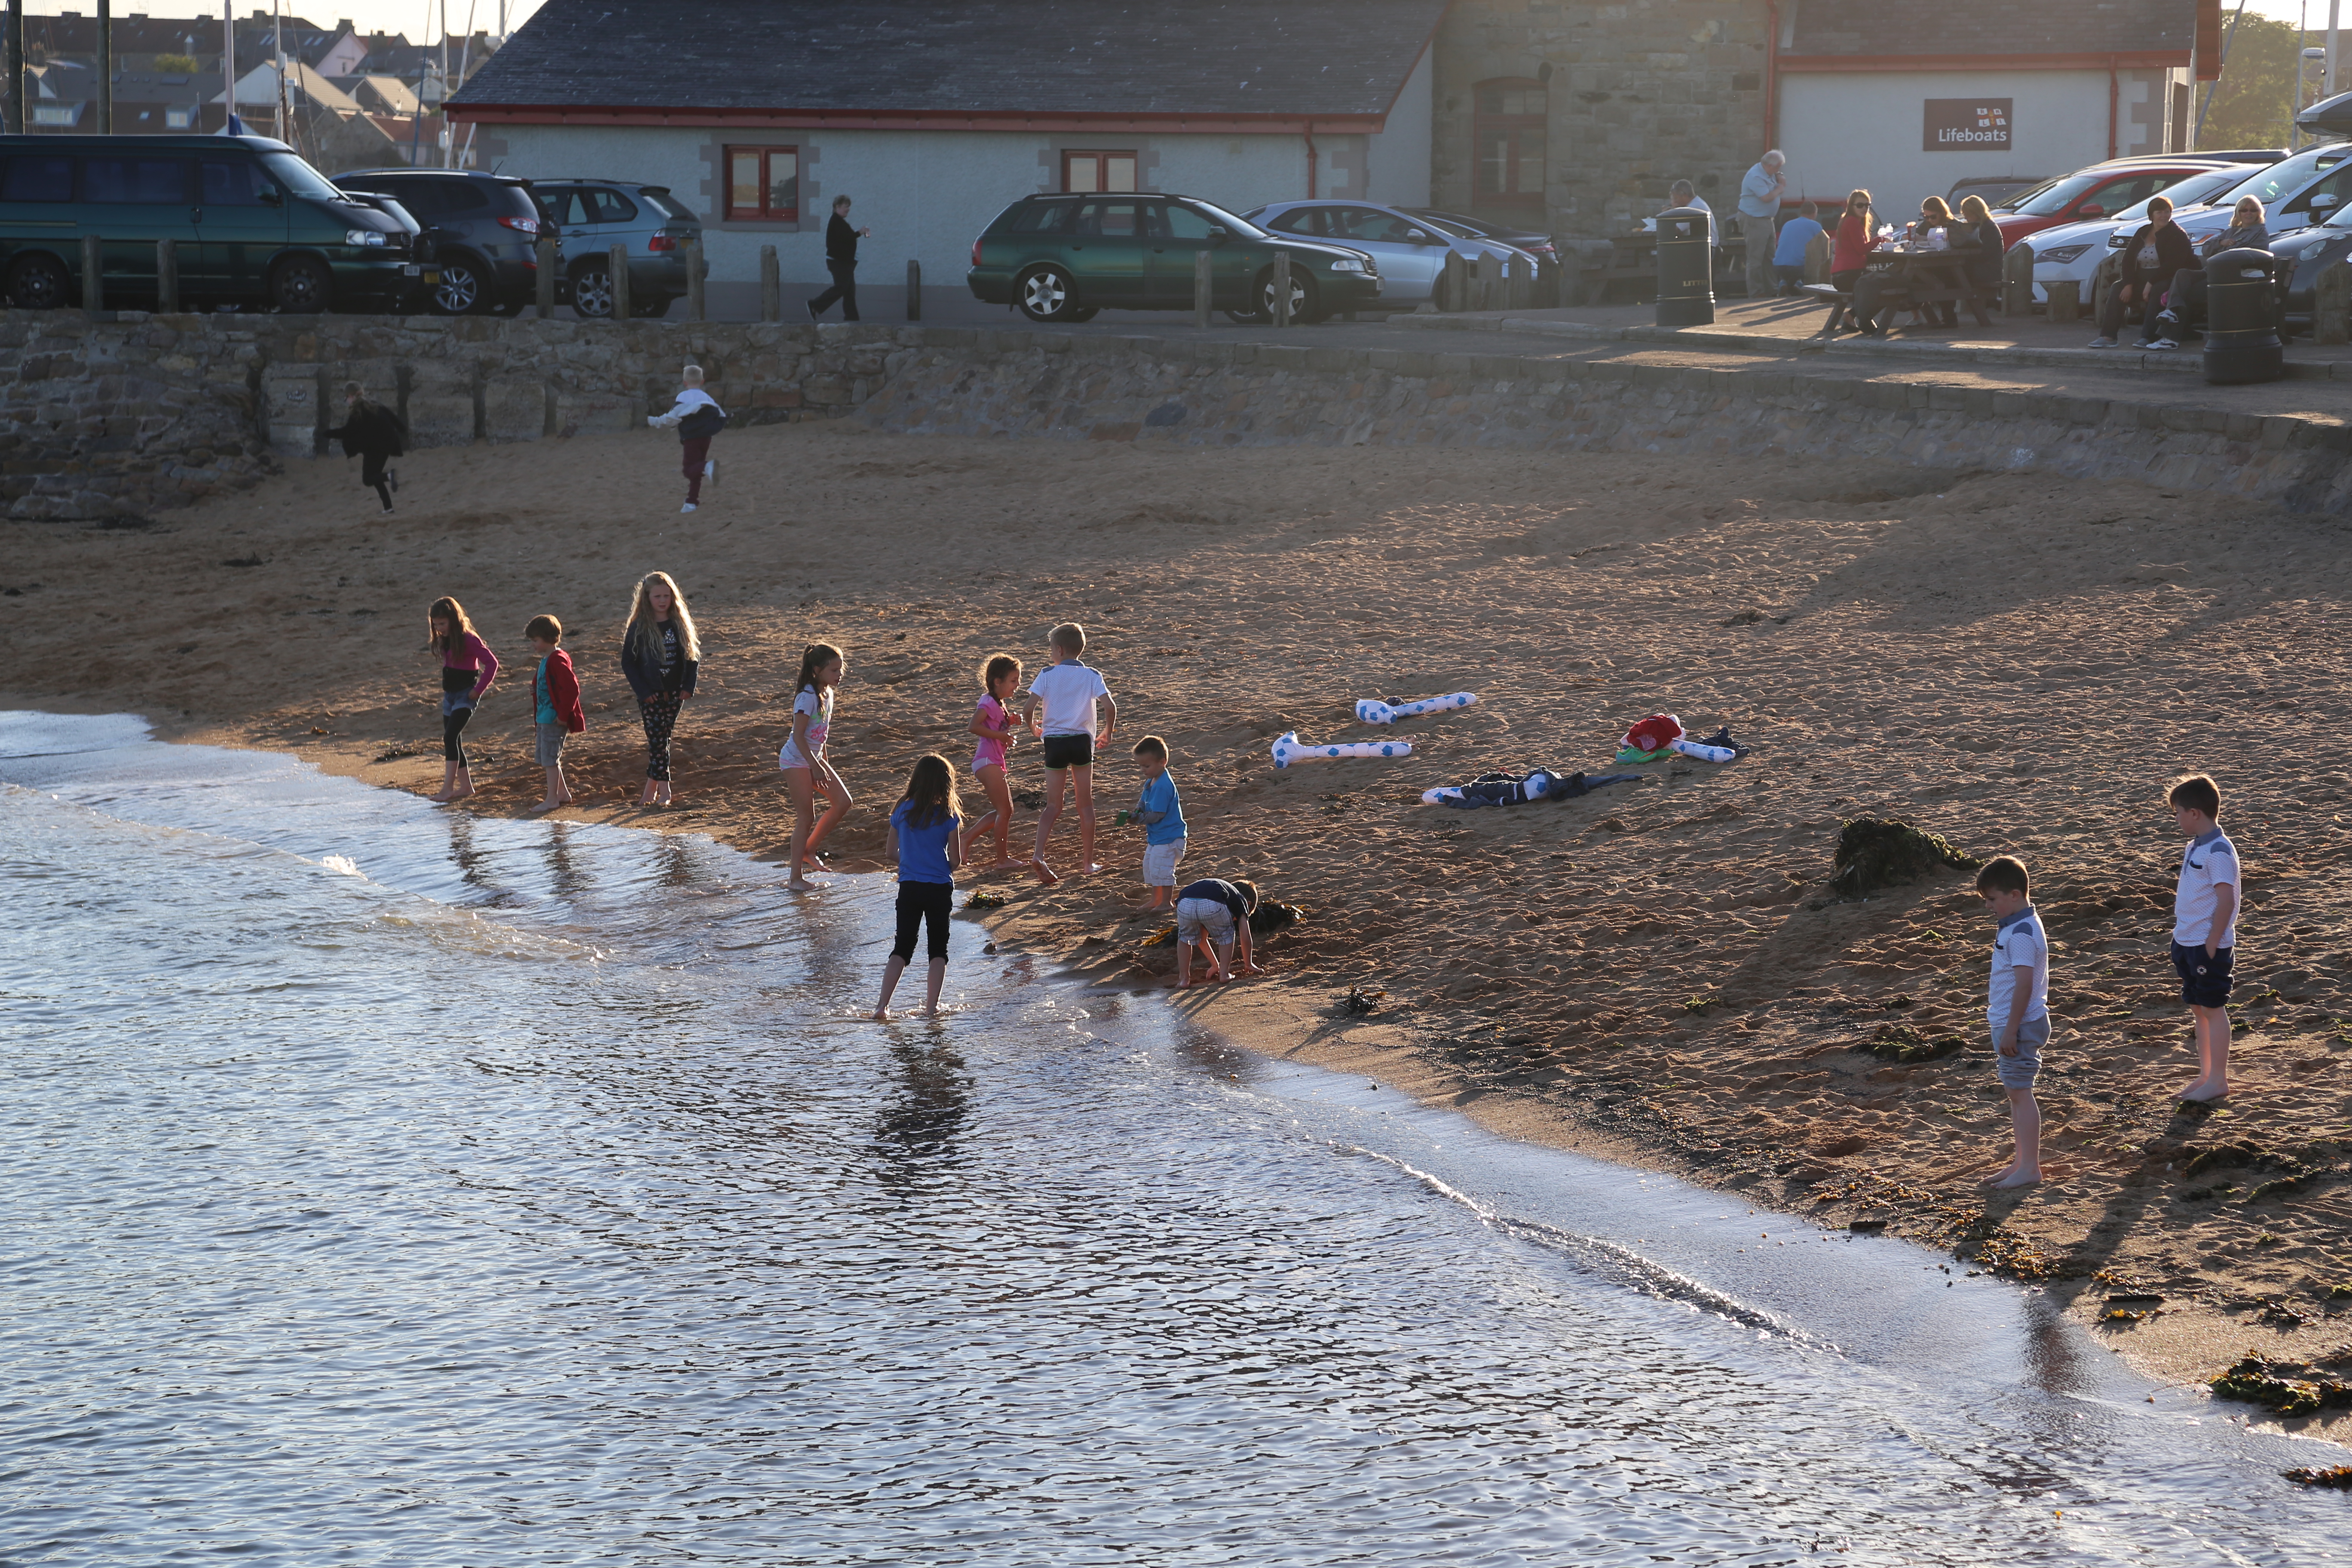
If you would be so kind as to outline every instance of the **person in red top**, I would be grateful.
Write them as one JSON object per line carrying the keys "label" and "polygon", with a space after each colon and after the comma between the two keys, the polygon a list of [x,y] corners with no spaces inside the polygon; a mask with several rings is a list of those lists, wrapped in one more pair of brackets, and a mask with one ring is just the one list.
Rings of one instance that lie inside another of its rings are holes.
{"label": "person in red top", "polygon": [[576,674],[567,653],[559,647],[564,630],[556,616],[542,614],[530,621],[525,633],[540,660],[533,679],[536,733],[536,759],[546,773],[546,795],[533,809],[536,814],[556,809],[573,801],[561,766],[564,736],[583,732],[587,728]]}
{"label": "person in red top", "polygon": [[475,709],[491,687],[500,667],[498,658],[478,635],[461,605],[451,596],[436,599],[428,609],[428,651],[440,664],[442,679],[441,713],[444,730],[445,777],[441,791],[426,798],[445,805],[474,794],[461,736]]}
{"label": "person in red top", "polygon": [[[1872,247],[1873,214],[1871,194],[1858,188],[1851,193],[1837,225],[1832,253],[1831,284],[1842,293],[1852,295],[1866,266],[1867,254]],[[1835,306],[1821,335],[1827,336],[1847,324],[1859,328],[1864,324],[1844,303]]]}

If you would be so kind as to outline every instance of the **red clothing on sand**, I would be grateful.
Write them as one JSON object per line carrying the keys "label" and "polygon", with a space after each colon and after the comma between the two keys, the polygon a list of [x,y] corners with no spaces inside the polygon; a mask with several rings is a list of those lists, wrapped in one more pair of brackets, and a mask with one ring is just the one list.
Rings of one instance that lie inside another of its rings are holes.
{"label": "red clothing on sand", "polygon": [[587,727],[576,673],[567,652],[558,647],[546,658],[543,672],[548,698],[562,726],[567,733],[581,734]]}
{"label": "red clothing on sand", "polygon": [[1866,266],[1866,258],[1872,247],[1872,237],[1868,220],[1848,210],[1841,218],[1838,225],[1831,270],[1834,272],[1859,270]]}

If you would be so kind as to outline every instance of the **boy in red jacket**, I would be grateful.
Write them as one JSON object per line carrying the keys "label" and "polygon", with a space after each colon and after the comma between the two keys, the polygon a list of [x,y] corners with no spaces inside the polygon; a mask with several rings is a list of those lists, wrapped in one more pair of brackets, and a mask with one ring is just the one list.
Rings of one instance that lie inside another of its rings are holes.
{"label": "boy in red jacket", "polygon": [[583,732],[586,726],[578,681],[570,658],[559,646],[564,630],[556,616],[542,615],[531,619],[525,633],[540,660],[533,678],[536,721],[536,755],[546,774],[546,796],[533,808],[534,814],[550,811],[573,802],[562,769],[562,754],[565,735]]}

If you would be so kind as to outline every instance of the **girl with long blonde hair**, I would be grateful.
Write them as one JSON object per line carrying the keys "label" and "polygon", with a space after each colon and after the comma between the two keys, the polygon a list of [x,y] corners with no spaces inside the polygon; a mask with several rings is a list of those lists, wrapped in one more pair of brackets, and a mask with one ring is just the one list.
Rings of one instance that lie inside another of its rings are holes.
{"label": "girl with long blonde hair", "polygon": [[684,595],[667,574],[656,570],[636,584],[620,654],[620,664],[639,705],[648,749],[647,776],[639,805],[665,807],[672,803],[671,739],[682,703],[694,694],[699,658],[698,637]]}

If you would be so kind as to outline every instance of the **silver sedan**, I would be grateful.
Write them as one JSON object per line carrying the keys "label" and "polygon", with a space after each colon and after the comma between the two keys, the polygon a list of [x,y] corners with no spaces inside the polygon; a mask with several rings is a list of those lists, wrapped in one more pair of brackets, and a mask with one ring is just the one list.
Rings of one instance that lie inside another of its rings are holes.
{"label": "silver sedan", "polygon": [[1242,216],[1271,231],[1336,242],[1374,255],[1383,280],[1380,308],[1410,310],[1433,297],[1438,277],[1449,253],[1467,260],[1519,258],[1529,278],[1536,276],[1536,258],[1499,241],[1453,232],[1405,209],[1360,202],[1322,200],[1270,204]]}

